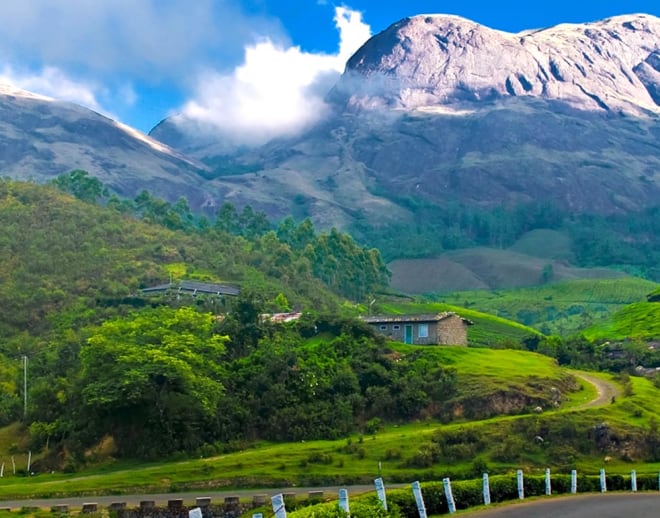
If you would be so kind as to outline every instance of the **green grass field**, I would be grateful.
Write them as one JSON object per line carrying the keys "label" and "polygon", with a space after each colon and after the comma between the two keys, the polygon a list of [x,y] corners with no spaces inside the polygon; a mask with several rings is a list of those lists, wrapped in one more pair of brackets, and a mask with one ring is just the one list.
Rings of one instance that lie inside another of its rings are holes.
{"label": "green grass field", "polygon": [[[5,477],[0,480],[0,499],[48,496],[119,494],[215,489],[226,487],[278,487],[370,483],[379,473],[390,481],[432,480],[450,476],[454,479],[469,478],[486,467],[492,473],[506,472],[517,467],[539,472],[547,466],[557,471],[576,467],[582,471],[595,474],[602,465],[605,453],[580,454],[569,441],[589,441],[589,430],[605,422],[611,431],[624,438],[646,433],[655,417],[660,414],[659,391],[647,379],[631,378],[628,393],[601,407],[585,408],[585,403],[597,397],[593,386],[580,381],[582,389],[568,394],[568,399],[558,408],[538,413],[493,417],[476,421],[457,420],[444,425],[434,421],[421,421],[398,426],[390,424],[372,435],[354,434],[338,441],[309,441],[292,444],[257,443],[244,450],[213,457],[154,463],[140,463],[133,461],[115,461],[75,474],[37,474],[30,478],[8,475],[7,466],[11,464],[5,444],[0,451],[0,461],[5,463]],[[549,358],[521,351],[449,347],[432,348],[439,364],[454,367],[462,380],[476,379],[503,388],[525,381],[542,385],[565,379],[571,372],[559,367]],[[622,452],[618,454],[610,453],[609,471],[629,472],[632,466],[641,473],[657,471],[659,466]],[[0,440],[15,442],[21,431],[15,427],[0,430]],[[25,449],[14,453],[17,469],[24,469],[27,459]],[[404,354],[418,347],[399,344],[394,347]],[[429,451],[438,456],[432,463],[420,464]],[[543,445],[532,440],[537,434],[547,438]],[[617,384],[610,376],[589,373]]]}
{"label": "green grass field", "polygon": [[636,339],[647,340],[660,338],[660,302],[639,302],[634,304],[629,305],[612,315],[610,319],[600,324],[591,327],[584,331],[586,337],[593,340],[603,339],[614,340]]}
{"label": "green grass field", "polygon": [[527,325],[548,334],[567,335],[606,321],[618,311],[626,306],[646,299],[646,295],[659,287],[656,283],[635,277],[623,277],[616,279],[584,279],[553,283],[537,287],[487,291],[480,290],[449,293],[435,296],[436,300],[460,307],[464,307],[492,314]]}

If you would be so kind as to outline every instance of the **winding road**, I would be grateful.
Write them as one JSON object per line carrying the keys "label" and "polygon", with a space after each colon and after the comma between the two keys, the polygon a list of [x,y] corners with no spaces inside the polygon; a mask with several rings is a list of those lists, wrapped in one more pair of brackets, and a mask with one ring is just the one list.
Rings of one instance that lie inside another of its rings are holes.
{"label": "winding road", "polygon": [[591,384],[597,389],[598,397],[575,408],[574,410],[581,410],[594,407],[603,406],[611,403],[613,398],[619,397],[621,392],[617,386],[600,378],[594,376],[583,372],[573,372],[574,375]]}

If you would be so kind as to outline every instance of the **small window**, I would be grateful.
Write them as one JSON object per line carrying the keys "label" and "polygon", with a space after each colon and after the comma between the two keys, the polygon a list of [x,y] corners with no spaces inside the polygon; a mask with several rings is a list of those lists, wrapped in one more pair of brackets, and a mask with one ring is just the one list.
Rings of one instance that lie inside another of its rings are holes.
{"label": "small window", "polygon": [[394,325],[392,326],[393,330],[400,330],[400,325]]}
{"label": "small window", "polygon": [[380,325],[379,328],[382,331],[386,331],[387,329],[387,325]]}
{"label": "small window", "polygon": [[427,338],[429,335],[428,324],[419,324],[418,327],[418,337],[423,338]]}

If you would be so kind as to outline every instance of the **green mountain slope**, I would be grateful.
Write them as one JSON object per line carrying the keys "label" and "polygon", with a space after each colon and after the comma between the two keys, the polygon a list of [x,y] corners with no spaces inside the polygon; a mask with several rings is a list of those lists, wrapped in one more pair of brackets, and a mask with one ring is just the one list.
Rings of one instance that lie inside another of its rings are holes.
{"label": "green mountain slope", "polygon": [[660,303],[654,302],[639,302],[629,305],[612,315],[609,320],[584,331],[586,337],[593,340],[617,340],[638,339],[646,341],[660,339]]}
{"label": "green mountain slope", "polygon": [[634,277],[623,277],[615,279],[583,279],[549,283],[542,286],[504,290],[488,291],[484,290],[456,292],[436,295],[435,299],[447,303],[470,308],[499,316],[530,326],[547,334],[567,335],[589,327],[596,322],[606,323],[613,314],[626,306],[642,299],[657,286],[657,283]]}
{"label": "green mountain slope", "polygon": [[[648,380],[637,378],[630,379],[630,389],[613,403],[607,402],[588,408],[584,404],[597,398],[596,388],[578,377],[582,390],[563,394],[568,398],[556,409],[470,421],[455,415],[456,422],[444,424],[428,420],[403,425],[374,427],[366,435],[350,434],[336,441],[318,440],[290,443],[261,442],[237,452],[216,455],[209,449],[203,458],[163,463],[137,464],[132,461],[110,461],[101,467],[73,475],[41,474],[30,478],[6,476],[0,483],[0,496],[7,498],[15,496],[85,494],[114,494],[141,491],[156,492],[235,487],[269,487],[371,483],[380,466],[381,474],[392,482],[408,483],[417,478],[431,480],[449,476],[454,480],[479,477],[484,469],[495,475],[521,467],[530,473],[542,472],[548,466],[557,474],[577,468],[581,473],[597,474],[605,456],[610,457],[608,473],[629,473],[632,465],[641,473],[657,474],[659,454],[652,424],[658,409],[657,389]],[[569,374],[581,374],[559,368],[552,360],[522,351],[486,351],[478,349],[448,347],[434,349],[431,358],[455,369],[466,381],[473,377],[488,377],[500,391],[522,383],[532,390],[548,391]],[[428,348],[402,345],[398,352],[408,357]],[[620,382],[604,375],[598,377],[623,393]],[[472,386],[460,386],[462,394],[468,393]]]}

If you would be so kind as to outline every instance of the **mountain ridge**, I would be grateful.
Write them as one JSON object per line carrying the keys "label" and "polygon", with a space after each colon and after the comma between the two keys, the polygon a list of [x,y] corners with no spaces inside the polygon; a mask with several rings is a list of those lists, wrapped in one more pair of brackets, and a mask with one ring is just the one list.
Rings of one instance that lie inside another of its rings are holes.
{"label": "mountain ridge", "polygon": [[561,24],[546,28],[512,33],[496,30],[458,16],[448,15],[418,15],[401,20],[370,39],[350,59],[332,97],[336,101],[344,96],[349,107],[370,108],[380,107],[410,109],[431,105],[448,105],[482,101],[501,97],[531,96],[552,100],[560,100],[578,109],[616,111],[636,115],[660,114],[660,98],[657,94],[660,84],[660,19],[649,15],[638,14],[619,16],[584,24]]}
{"label": "mountain ridge", "polygon": [[74,169],[83,169],[97,177],[113,191],[131,198],[143,190],[148,190],[157,195],[169,199],[188,196],[192,205],[201,206],[208,198],[201,187],[202,175],[207,167],[195,159],[131,127],[82,106],[26,91],[7,84],[0,84],[0,164],[3,174],[18,179],[45,182]]}

